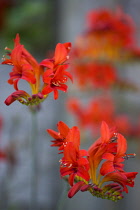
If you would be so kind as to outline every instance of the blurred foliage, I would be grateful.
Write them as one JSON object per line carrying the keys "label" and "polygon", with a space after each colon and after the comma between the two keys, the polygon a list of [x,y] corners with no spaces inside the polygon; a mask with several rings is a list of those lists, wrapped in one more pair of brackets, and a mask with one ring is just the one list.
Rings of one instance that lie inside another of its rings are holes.
{"label": "blurred foliage", "polygon": [[54,48],[54,44],[56,39],[56,32],[57,30],[55,24],[56,21],[55,2],[54,0],[40,1],[29,1],[25,0],[27,1],[20,1],[14,2],[14,3],[11,7],[7,9],[4,22],[4,25],[1,31],[0,40],[1,38],[1,47],[3,47],[7,46],[12,48],[13,47],[13,43],[12,41],[15,37],[16,33],[19,33],[21,38],[21,43],[25,45],[25,46],[30,52],[38,55],[39,56],[46,55],[47,51]]}

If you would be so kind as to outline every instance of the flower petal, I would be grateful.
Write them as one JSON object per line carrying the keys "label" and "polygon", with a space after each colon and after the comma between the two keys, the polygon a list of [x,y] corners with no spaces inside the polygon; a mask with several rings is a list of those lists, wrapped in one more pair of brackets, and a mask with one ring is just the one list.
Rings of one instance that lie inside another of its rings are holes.
{"label": "flower petal", "polygon": [[101,131],[102,143],[108,143],[110,139],[110,131],[108,126],[105,121],[102,121],[101,127]]}
{"label": "flower petal", "polygon": [[59,131],[62,136],[66,137],[70,129],[64,122],[60,121],[59,121],[57,125]]}
{"label": "flower petal", "polygon": [[118,156],[122,156],[126,153],[127,147],[127,143],[125,138],[123,138],[125,137],[120,134],[118,134],[118,138],[117,142],[118,142],[117,150],[117,154]]}
{"label": "flower petal", "polygon": [[102,165],[100,169],[100,172],[102,176],[103,176],[109,173],[114,171],[114,169],[115,171],[114,166],[112,161],[105,161]]}
{"label": "flower petal", "polygon": [[83,185],[84,185],[86,184],[82,181],[81,181],[79,182],[78,182],[70,189],[68,193],[68,197],[71,198],[80,190]]}

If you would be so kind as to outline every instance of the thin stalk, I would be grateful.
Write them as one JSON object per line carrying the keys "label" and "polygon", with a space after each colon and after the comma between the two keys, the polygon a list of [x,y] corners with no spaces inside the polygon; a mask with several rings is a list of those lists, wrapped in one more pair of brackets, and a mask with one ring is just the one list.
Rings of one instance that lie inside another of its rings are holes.
{"label": "thin stalk", "polygon": [[65,180],[63,183],[63,189],[58,202],[57,205],[57,210],[64,210],[64,206],[67,198],[68,186],[68,184]]}
{"label": "thin stalk", "polygon": [[37,154],[38,150],[37,148],[38,144],[37,146],[38,140],[38,130],[37,115],[37,111],[33,110],[31,112],[32,123],[31,140],[31,170],[32,168],[31,175],[31,210],[39,209],[37,208],[38,202],[38,194],[37,196],[38,192],[38,152]]}

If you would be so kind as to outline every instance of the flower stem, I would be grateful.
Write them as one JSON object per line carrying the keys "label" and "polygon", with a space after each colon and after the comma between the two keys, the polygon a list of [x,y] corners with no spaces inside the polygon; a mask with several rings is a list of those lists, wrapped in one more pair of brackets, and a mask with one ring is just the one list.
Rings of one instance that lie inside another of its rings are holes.
{"label": "flower stem", "polygon": [[36,110],[32,110],[31,113],[32,122],[31,139],[31,171],[32,169],[31,174],[31,205],[30,203],[31,207],[31,210],[39,209],[37,208],[38,202],[37,196],[38,190],[38,158],[37,151],[38,135],[38,131],[37,116],[37,112]]}
{"label": "flower stem", "polygon": [[63,182],[63,186],[64,184],[62,191],[62,192],[59,199],[57,206],[57,210],[63,210],[64,209],[64,205],[66,201],[67,197],[68,188],[68,184],[65,180],[65,182]]}

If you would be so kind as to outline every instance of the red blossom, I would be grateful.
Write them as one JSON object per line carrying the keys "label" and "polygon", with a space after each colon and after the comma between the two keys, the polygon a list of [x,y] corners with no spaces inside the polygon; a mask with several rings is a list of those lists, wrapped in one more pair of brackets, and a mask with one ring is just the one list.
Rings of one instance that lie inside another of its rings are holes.
{"label": "red blossom", "polygon": [[18,90],[18,88],[17,84],[20,79],[26,80],[28,82],[32,84],[34,84],[36,83],[37,75],[40,70],[39,64],[37,62],[32,56],[24,47],[24,46],[20,44],[20,39],[18,33],[14,41],[15,45],[13,50],[6,48],[11,52],[8,54],[10,57],[10,59],[4,58],[4,61],[1,63],[11,65],[13,66],[12,72],[10,74],[10,78],[8,81],[9,84],[13,84],[16,90]]}
{"label": "red blossom", "polygon": [[63,43],[65,44],[58,43],[55,50],[54,57],[53,59],[46,59],[41,62],[40,65],[45,67],[46,69],[43,75],[43,79],[44,85],[42,92],[44,94],[48,94],[53,91],[54,93],[54,99],[57,99],[58,97],[58,90],[60,90],[66,92],[67,90],[67,85],[64,83],[66,83],[68,78],[72,80],[72,75],[67,71],[66,71],[68,67],[68,64],[65,63],[69,58],[68,54],[70,50],[71,46],[71,43]]}
{"label": "red blossom", "polygon": [[115,154],[109,153],[107,153],[103,154],[102,159],[106,159],[107,161],[104,162],[101,167],[100,172],[103,176],[111,172],[118,171],[124,172],[123,171],[123,166],[125,166],[121,163],[124,162],[125,154],[126,154],[127,146],[126,139],[120,134],[118,134],[117,137],[117,150]]}
{"label": "red blossom", "polygon": [[73,68],[72,71],[74,73],[79,86],[82,88],[87,88],[91,87],[96,88],[101,88],[108,89],[112,87],[116,83],[118,79],[117,72],[115,68],[111,63],[107,62],[90,62],[92,61],[85,63],[77,63],[71,68]]}
{"label": "red blossom", "polygon": [[[135,133],[133,126],[128,115],[126,114],[121,115],[116,112],[116,108],[111,97],[108,95],[105,96],[95,97],[89,101],[84,105],[83,106],[79,98],[69,98],[67,101],[67,107],[68,111],[72,113],[77,120],[79,126],[83,129],[88,129],[90,130],[92,135],[96,137],[99,131],[100,125],[102,121],[106,121],[108,125],[112,127],[115,126],[117,131],[118,131],[124,135],[129,136],[137,136],[137,133]],[[136,131],[139,128],[135,128]],[[133,134],[131,133],[134,132]]]}
{"label": "red blossom", "polygon": [[88,174],[89,165],[88,160],[82,156],[88,155],[86,154],[88,153],[84,150],[77,150],[73,142],[68,142],[66,146],[64,148],[64,156],[61,160],[61,164],[60,171],[62,177],[68,175],[69,175],[69,183],[72,187],[73,185],[73,183],[76,176],[81,177],[87,181],[89,180],[89,172]]}
{"label": "red blossom", "polygon": [[72,53],[72,62],[71,70],[76,77],[77,82],[80,88],[87,88],[92,87],[97,88],[108,89],[114,87],[119,87],[123,85],[129,88],[133,88],[138,89],[135,84],[132,84],[126,81],[122,81],[116,69],[116,63],[135,61],[140,58],[140,49],[137,47],[135,39],[135,27],[133,22],[130,16],[119,9],[115,11],[111,11],[110,9],[100,9],[98,10],[92,10],[87,13],[87,17],[86,28],[84,32],[76,38]]}
{"label": "red blossom", "polygon": [[65,44],[59,43],[57,44],[55,49],[54,56],[52,59],[45,59],[39,64],[50,69],[53,69],[55,72],[55,68],[56,69],[58,65],[63,65],[69,58],[68,54],[71,48],[71,43],[69,42],[67,43],[63,43]]}
{"label": "red blossom", "polygon": [[[25,49],[23,45],[20,44],[20,39],[19,34],[17,34],[14,43],[14,49],[5,48],[8,50],[7,56],[8,54],[9,58],[4,57],[2,64],[7,64],[13,66],[12,70],[9,75],[10,75],[10,79],[8,81],[9,84],[13,85],[16,91],[9,96],[6,100],[6,104],[9,105],[16,100],[23,104],[28,105],[37,105],[46,99],[49,93],[54,92],[54,99],[58,99],[58,90],[66,92],[68,87],[65,83],[66,83],[69,77],[72,81],[72,75],[65,70],[68,68],[68,64],[65,63],[69,58],[68,54],[71,47],[71,43],[63,43],[65,44],[58,43],[55,50],[54,57],[51,59],[45,59],[39,64],[33,56]],[[29,93],[27,98],[26,95],[24,90],[19,90],[18,83],[21,79],[26,81],[29,83],[31,90],[31,96]],[[23,97],[25,100],[20,99]]]}
{"label": "red blossom", "polygon": [[131,187],[134,187],[134,181],[133,181],[136,176],[139,173],[137,172],[132,172],[122,173],[115,172],[107,174],[103,179],[102,182],[107,182],[112,181],[116,182],[121,185],[122,185],[123,189],[123,192],[124,190],[127,194],[128,192],[128,190],[127,185]]}
{"label": "red blossom", "polygon": [[104,32],[105,35],[109,37],[110,35],[110,41],[114,42],[112,41],[114,40],[115,41],[114,44],[123,44],[121,45],[126,46],[134,43],[133,37],[134,29],[134,24],[130,16],[124,13],[123,12],[122,10],[118,9],[116,11],[112,11],[108,9],[100,9],[95,11],[90,11],[87,16],[87,22],[89,31],[96,33],[98,33],[99,37]]}
{"label": "red blossom", "polygon": [[58,99],[58,90],[60,90],[66,92],[67,90],[67,85],[65,83],[67,82],[67,78],[73,79],[72,78],[69,72],[66,71],[66,70],[68,66],[66,65],[60,65],[56,68],[58,69],[54,71],[52,69],[48,70],[45,71],[43,75],[43,79],[44,83],[45,84],[43,89],[42,92],[44,95],[48,94],[53,91],[54,93],[54,98],[55,100]]}
{"label": "red blossom", "polygon": [[56,140],[52,140],[53,144],[50,146],[54,146],[59,147],[59,150],[63,149],[63,147],[66,141],[66,138],[68,134],[70,129],[64,122],[61,121],[57,123],[58,132],[55,131],[51,129],[47,129],[47,132]]}
{"label": "red blossom", "polygon": [[81,188],[86,184],[82,181],[77,182],[71,189],[70,189],[68,193],[68,197],[71,198],[80,190],[81,190]]}
{"label": "red blossom", "polygon": [[13,102],[17,100],[21,100],[25,99],[25,100],[29,98],[30,96],[28,93],[22,90],[19,90],[14,92],[10,95],[9,95],[5,101],[5,104],[8,106],[13,103]]}
{"label": "red blossom", "polygon": [[[128,190],[127,186],[133,187],[135,178],[138,173],[136,172],[125,172],[123,162],[130,157],[134,157],[136,154],[126,154],[127,147],[127,143],[125,138],[120,134],[115,133],[115,129],[109,129],[108,125],[103,121],[101,125],[101,137],[96,140],[89,148],[88,151],[79,149],[80,145],[80,134],[78,128],[75,126],[70,129],[64,124],[64,126],[61,122],[63,128],[61,132],[65,138],[63,145],[63,156],[60,161],[60,173],[62,177],[68,176],[68,181],[71,186],[71,188],[68,193],[68,197],[71,198],[79,191],[88,191],[95,196],[110,199],[114,201],[119,200],[123,198],[122,192],[124,191],[128,194]],[[58,137],[62,138],[59,133],[52,131],[50,133],[56,140],[56,145],[53,146],[60,146],[57,145]],[[107,182],[110,182],[106,185],[102,185]],[[66,126],[66,133],[64,131]]]}

